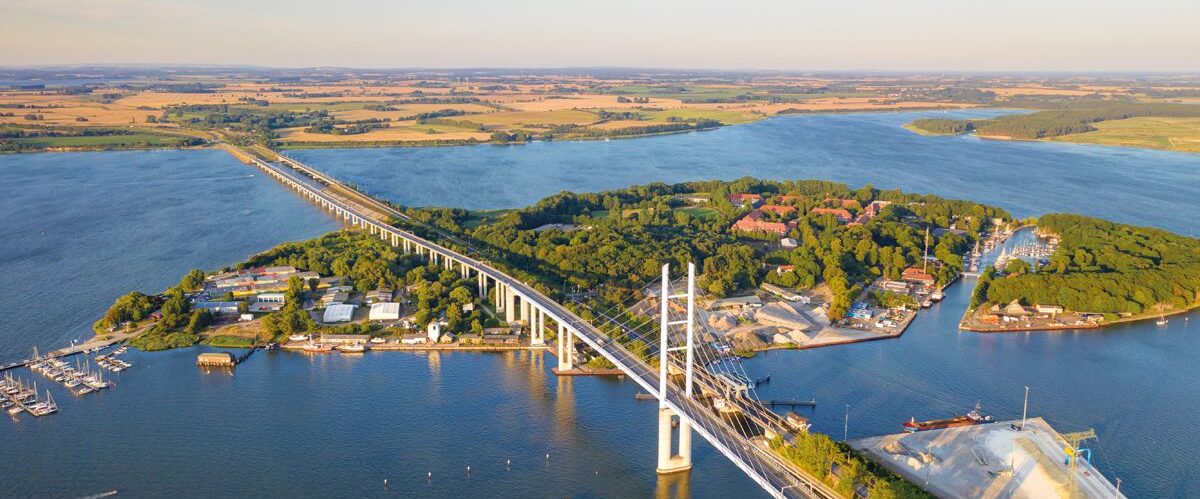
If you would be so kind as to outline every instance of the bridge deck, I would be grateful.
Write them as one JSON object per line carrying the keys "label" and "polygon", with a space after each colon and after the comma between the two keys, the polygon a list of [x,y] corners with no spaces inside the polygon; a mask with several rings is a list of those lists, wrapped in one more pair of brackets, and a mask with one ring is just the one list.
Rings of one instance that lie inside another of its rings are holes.
{"label": "bridge deck", "polygon": [[[399,239],[472,269],[507,287],[523,300],[528,300],[556,322],[568,328],[585,343],[613,363],[647,392],[661,399],[662,403],[691,424],[692,428],[774,497],[811,497],[828,498],[839,497],[836,492],[819,480],[787,462],[775,453],[736,431],[713,410],[686,396],[673,384],[664,397],[659,397],[658,372],[624,347],[562,305],[530,286],[485,263],[410,233],[375,220],[361,210],[302,179],[294,172],[298,170],[318,181],[331,184],[336,181],[290,158],[283,159],[293,167],[286,167],[254,159],[258,167],[299,192],[336,210],[353,224],[365,228],[390,240]],[[780,419],[778,415],[753,401],[743,400],[739,404],[748,417],[762,421]],[[350,188],[339,184],[344,189]]]}

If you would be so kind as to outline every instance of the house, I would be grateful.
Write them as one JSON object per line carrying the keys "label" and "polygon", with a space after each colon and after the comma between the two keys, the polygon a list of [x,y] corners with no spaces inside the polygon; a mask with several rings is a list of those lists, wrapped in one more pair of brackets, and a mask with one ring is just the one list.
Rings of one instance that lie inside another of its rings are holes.
{"label": "house", "polygon": [[426,332],[428,340],[430,343],[437,342],[442,335],[441,330],[441,323],[437,321],[432,321],[427,325]]}
{"label": "house", "polygon": [[350,322],[353,318],[354,311],[357,307],[355,305],[339,303],[335,303],[326,307],[323,315],[322,322],[327,323]]}
{"label": "house", "polygon": [[393,302],[386,302],[384,303],[375,303],[371,305],[369,313],[369,321],[395,321],[400,319],[400,304]]}
{"label": "house", "polygon": [[903,271],[902,280],[910,282],[917,282],[926,285],[934,285],[936,282],[936,278],[924,270],[916,267],[908,267]]}
{"label": "house", "polygon": [[796,248],[799,244],[797,240],[789,237],[786,237],[779,240],[781,247],[786,248]]}
{"label": "house", "polygon": [[838,223],[849,223],[852,219],[852,215],[846,209],[838,208],[814,208],[808,212],[810,215],[817,216],[832,215],[837,219]]}
{"label": "house", "polygon": [[485,334],[481,339],[481,343],[489,345],[511,345],[518,344],[520,340],[519,334]]}
{"label": "house", "polygon": [[365,298],[367,303],[391,302],[393,299],[393,291],[389,289],[377,289],[367,292]]}
{"label": "house", "polygon": [[778,265],[775,270],[776,274],[782,274],[788,272],[794,271],[794,265]]}
{"label": "house", "polygon": [[1038,313],[1055,315],[1060,314],[1064,312],[1064,308],[1062,306],[1054,305],[1045,305],[1039,304],[1035,305],[1035,309]]}
{"label": "house", "polygon": [[827,198],[822,201],[823,204],[839,206],[846,209],[853,208],[858,206],[858,201],[854,199],[849,199]]}
{"label": "house", "polygon": [[786,217],[795,214],[797,210],[796,206],[776,205],[763,205],[757,210],[764,212],[770,212],[782,217]]}
{"label": "house", "polygon": [[730,203],[737,207],[742,208],[749,206],[750,207],[756,207],[762,204],[762,196],[757,194],[741,193],[735,193],[728,196]]}
{"label": "house", "polygon": [[411,333],[402,335],[400,340],[401,344],[410,345],[424,344],[427,340],[427,335],[420,333]]}

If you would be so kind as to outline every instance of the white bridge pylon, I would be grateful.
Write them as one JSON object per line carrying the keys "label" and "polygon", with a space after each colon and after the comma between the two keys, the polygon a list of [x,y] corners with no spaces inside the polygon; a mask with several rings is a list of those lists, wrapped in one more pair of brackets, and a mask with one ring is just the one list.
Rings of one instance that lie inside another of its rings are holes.
{"label": "white bridge pylon", "polygon": [[[663,475],[691,470],[691,447],[692,433],[691,422],[678,416],[667,404],[664,398],[668,392],[669,372],[669,353],[681,350],[685,352],[684,394],[686,398],[692,398],[693,394],[694,307],[695,297],[695,263],[688,263],[687,289],[685,293],[671,295],[670,290],[669,264],[663,264],[660,300],[660,314],[659,405],[659,432],[657,472]],[[686,318],[678,321],[670,321],[670,304],[671,300],[686,300]],[[671,347],[670,342],[670,327],[686,325],[686,333],[684,344]],[[678,452],[673,454],[673,422],[678,417]]]}

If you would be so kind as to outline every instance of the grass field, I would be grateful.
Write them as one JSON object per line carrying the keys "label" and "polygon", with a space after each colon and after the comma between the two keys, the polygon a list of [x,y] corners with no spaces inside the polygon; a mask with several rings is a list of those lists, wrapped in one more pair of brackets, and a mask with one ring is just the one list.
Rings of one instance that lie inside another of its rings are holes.
{"label": "grass field", "polygon": [[1099,131],[1059,136],[1051,139],[1055,141],[1091,144],[1138,147],[1187,152],[1200,152],[1200,118],[1165,118],[1144,117],[1101,122],[1094,125]]}
{"label": "grass field", "polygon": [[675,211],[679,211],[685,213],[694,218],[708,220],[716,217],[719,213],[715,208],[704,206],[684,206],[686,207],[675,208]]}
{"label": "grass field", "polygon": [[54,137],[43,137],[8,139],[14,142],[42,148],[117,148],[140,147],[176,147],[183,144],[187,139],[179,137],[144,133],[128,135],[80,136]]}

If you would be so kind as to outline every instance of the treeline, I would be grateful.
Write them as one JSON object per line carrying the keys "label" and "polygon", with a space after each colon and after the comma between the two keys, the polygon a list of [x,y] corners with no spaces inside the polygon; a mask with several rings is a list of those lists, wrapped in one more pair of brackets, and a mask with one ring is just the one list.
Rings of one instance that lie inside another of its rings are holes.
{"label": "treeline", "polygon": [[1044,110],[1026,114],[1005,115],[981,120],[922,119],[913,121],[910,126],[931,133],[975,133],[982,136],[992,136],[1031,140],[1092,131],[1096,130],[1094,123],[1138,117],[1200,117],[1200,106],[1185,104],[1155,103],[1141,103],[1125,101],[1106,101],[1082,100],[1058,109]]}
{"label": "treeline", "polygon": [[771,447],[786,459],[819,478],[832,487],[842,496],[847,498],[930,499],[934,497],[916,485],[891,472],[880,465],[862,457],[845,443],[836,442],[824,434],[804,432],[795,435],[791,443],[784,442],[782,438],[777,437],[770,442]]}
{"label": "treeline", "polygon": [[1200,240],[1177,235],[1158,229],[1125,225],[1077,215],[1051,214],[1038,219],[1039,230],[1059,237],[1059,246],[1047,264],[1030,273],[989,280],[985,291],[987,302],[1006,303],[1015,299],[1024,304],[1055,304],[1074,311],[1110,314],[1145,314],[1190,308],[1200,303]]}

